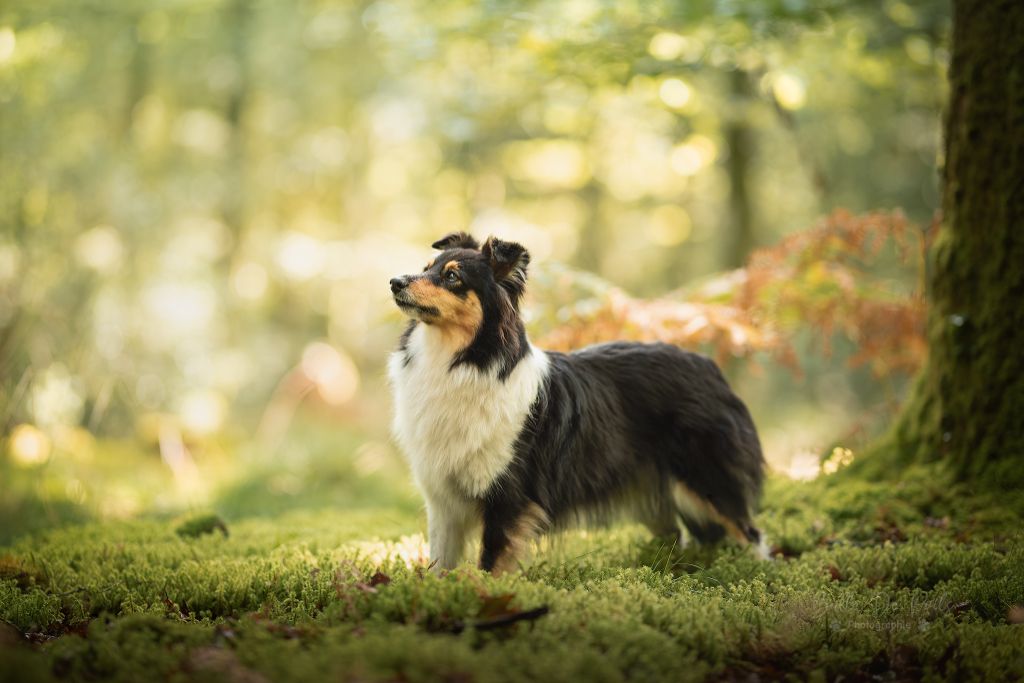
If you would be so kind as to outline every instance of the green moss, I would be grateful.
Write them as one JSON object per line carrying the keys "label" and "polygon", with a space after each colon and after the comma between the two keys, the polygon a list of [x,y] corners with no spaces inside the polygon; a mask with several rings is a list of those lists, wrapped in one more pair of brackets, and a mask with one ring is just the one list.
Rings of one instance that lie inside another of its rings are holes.
{"label": "green moss", "polygon": [[[273,520],[254,518],[232,521],[230,538],[215,533],[182,539],[172,522],[142,521],[86,526],[27,537],[5,551],[7,566],[32,567],[32,581],[12,575],[0,581],[0,617],[43,644],[0,649],[0,657],[36,675],[76,680],[304,680],[337,679],[430,681],[623,680],[676,681],[735,676],[826,678],[894,671],[905,677],[1002,679],[1021,670],[1021,628],[1007,623],[1010,607],[1024,604],[1024,540],[1016,527],[1021,502],[1010,496],[997,500],[951,484],[938,469],[911,468],[900,482],[870,482],[846,472],[805,484],[771,480],[760,523],[786,556],[763,563],[738,547],[676,549],[649,538],[640,527],[620,527],[600,532],[568,533],[545,542],[523,571],[495,579],[467,565],[441,578],[400,556],[418,550],[419,516],[394,510],[294,512]],[[509,626],[477,631],[480,619],[548,606],[548,614]]]}

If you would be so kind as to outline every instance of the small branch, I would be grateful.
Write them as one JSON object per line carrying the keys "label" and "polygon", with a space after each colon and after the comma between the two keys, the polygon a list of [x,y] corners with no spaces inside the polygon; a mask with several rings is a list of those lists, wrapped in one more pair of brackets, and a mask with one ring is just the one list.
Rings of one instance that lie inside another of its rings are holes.
{"label": "small branch", "polygon": [[457,622],[452,626],[452,632],[456,634],[460,633],[468,627],[473,628],[478,631],[484,631],[495,630],[522,621],[534,621],[544,616],[549,613],[550,608],[545,605],[526,611],[501,615],[493,618],[481,620],[469,623]]}

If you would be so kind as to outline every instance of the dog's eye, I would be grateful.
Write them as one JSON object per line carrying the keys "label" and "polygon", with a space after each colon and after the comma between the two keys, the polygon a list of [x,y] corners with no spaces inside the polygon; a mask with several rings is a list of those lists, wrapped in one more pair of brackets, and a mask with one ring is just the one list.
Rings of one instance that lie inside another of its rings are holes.
{"label": "dog's eye", "polygon": [[458,284],[460,281],[458,274],[454,271],[448,271],[445,276],[445,281],[447,284],[454,285]]}

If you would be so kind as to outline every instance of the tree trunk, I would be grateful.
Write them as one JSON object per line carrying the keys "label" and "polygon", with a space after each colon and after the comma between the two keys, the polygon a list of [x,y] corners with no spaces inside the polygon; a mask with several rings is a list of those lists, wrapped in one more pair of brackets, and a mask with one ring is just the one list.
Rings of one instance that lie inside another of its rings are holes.
{"label": "tree trunk", "polygon": [[737,67],[729,76],[734,113],[725,130],[725,136],[729,154],[726,165],[730,182],[729,221],[729,233],[725,243],[724,266],[730,269],[743,267],[755,244],[752,200],[748,184],[748,178],[755,137],[748,124],[748,112],[752,91],[748,74]]}
{"label": "tree trunk", "polygon": [[904,454],[932,459],[940,458],[951,464],[961,479],[984,478],[1012,486],[1024,483],[1024,257],[1024,3],[1019,0],[953,0],[954,19],[949,106],[945,121],[944,222],[935,245],[929,326],[930,356],[896,432],[898,443]]}
{"label": "tree trunk", "polygon": [[235,0],[227,8],[226,15],[230,33],[232,50],[238,74],[226,106],[226,116],[231,132],[226,174],[228,179],[227,188],[222,199],[222,214],[231,234],[234,248],[229,250],[223,265],[230,267],[230,262],[239,252],[238,248],[242,243],[247,214],[248,196],[247,159],[247,136],[246,117],[250,94],[249,33],[253,9],[249,0]]}

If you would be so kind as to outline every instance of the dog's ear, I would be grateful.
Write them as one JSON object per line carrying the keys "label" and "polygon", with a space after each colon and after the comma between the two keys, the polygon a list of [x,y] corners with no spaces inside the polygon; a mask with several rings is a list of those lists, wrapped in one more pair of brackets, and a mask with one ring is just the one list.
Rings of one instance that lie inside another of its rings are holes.
{"label": "dog's ear", "polygon": [[519,243],[503,241],[490,236],[481,249],[481,253],[488,260],[496,281],[512,295],[515,301],[521,296],[525,288],[527,275],[527,268],[530,261],[529,252]]}
{"label": "dog's ear", "polygon": [[479,249],[479,244],[472,236],[465,232],[452,232],[431,245],[432,249],[444,250],[456,248]]}

